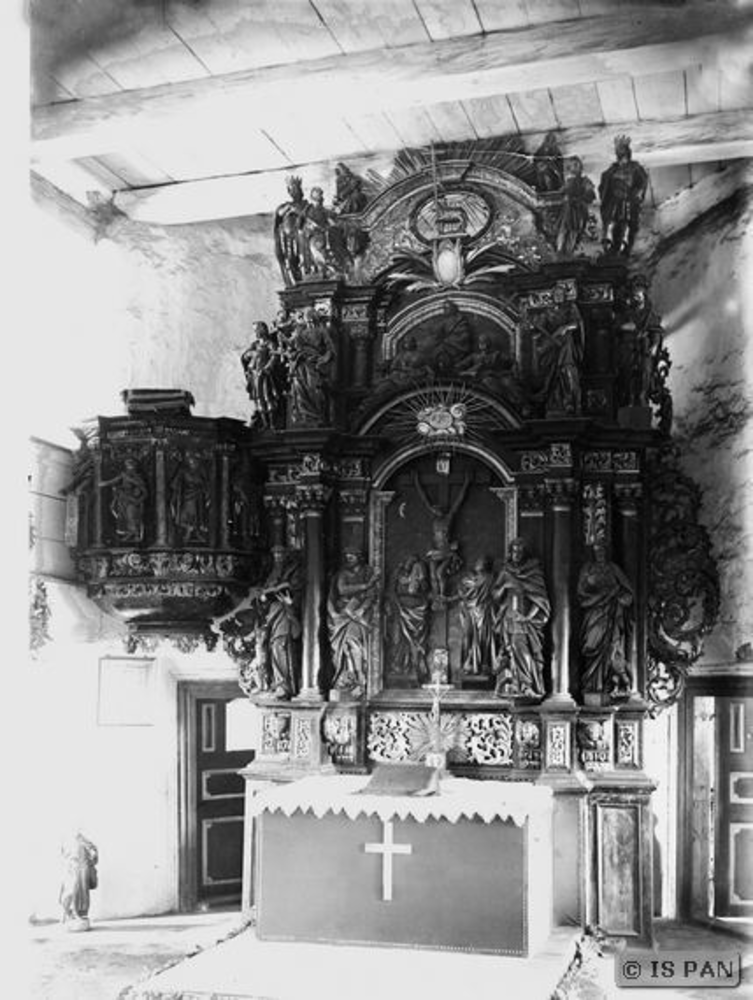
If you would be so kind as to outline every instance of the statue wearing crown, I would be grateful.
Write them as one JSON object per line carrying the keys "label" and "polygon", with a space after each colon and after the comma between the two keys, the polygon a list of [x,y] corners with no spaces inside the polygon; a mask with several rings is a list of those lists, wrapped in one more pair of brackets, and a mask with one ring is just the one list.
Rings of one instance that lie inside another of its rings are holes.
{"label": "statue wearing crown", "polygon": [[648,183],[648,174],[640,164],[633,160],[629,136],[619,134],[614,141],[616,160],[601,175],[599,187],[603,233],[603,243],[606,253],[626,256],[630,254],[638,230],[640,210],[644,199]]}

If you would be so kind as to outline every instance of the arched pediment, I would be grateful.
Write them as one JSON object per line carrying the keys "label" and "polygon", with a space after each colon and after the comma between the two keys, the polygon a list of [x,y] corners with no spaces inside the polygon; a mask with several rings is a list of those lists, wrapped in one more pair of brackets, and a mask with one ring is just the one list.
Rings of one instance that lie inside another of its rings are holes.
{"label": "arched pediment", "polygon": [[[498,331],[507,342],[512,355],[514,348],[519,314],[515,305],[509,300],[480,293],[459,289],[452,292],[451,299],[462,312],[478,318]],[[382,342],[382,360],[389,360],[394,356],[396,346],[404,335],[432,320],[441,321],[444,304],[448,299],[448,292],[437,292],[412,301],[399,310],[391,317]]]}

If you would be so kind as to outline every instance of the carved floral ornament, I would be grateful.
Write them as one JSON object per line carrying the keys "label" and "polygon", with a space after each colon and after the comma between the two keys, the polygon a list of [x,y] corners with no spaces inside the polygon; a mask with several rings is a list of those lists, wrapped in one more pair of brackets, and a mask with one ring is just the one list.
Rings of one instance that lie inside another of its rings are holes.
{"label": "carved floral ornament", "polygon": [[650,465],[648,479],[650,510],[649,539],[649,587],[647,607],[648,664],[647,695],[655,713],[675,702],[682,692],[688,668],[702,654],[704,638],[714,626],[718,616],[720,600],[718,571],[711,553],[711,543],[706,530],[698,521],[701,496],[698,486],[688,477],[679,471],[677,454],[671,447],[655,455]]}

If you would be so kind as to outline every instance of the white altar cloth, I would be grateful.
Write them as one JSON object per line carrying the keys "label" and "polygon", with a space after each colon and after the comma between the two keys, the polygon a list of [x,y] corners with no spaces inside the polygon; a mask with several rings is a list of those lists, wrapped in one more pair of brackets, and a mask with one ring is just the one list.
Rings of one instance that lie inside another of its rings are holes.
{"label": "white altar cloth", "polygon": [[376,816],[383,820],[412,818],[418,822],[440,818],[451,823],[476,816],[488,824],[496,819],[509,820],[520,826],[529,818],[543,819],[551,813],[552,791],[548,787],[522,783],[446,778],[441,781],[439,795],[415,796],[371,795],[360,793],[370,780],[366,776],[329,776],[315,776],[302,779],[287,785],[274,787],[256,794],[251,804],[251,813],[256,816],[263,811],[291,816],[297,811],[321,818],[326,814],[342,814],[353,820],[362,816]]}

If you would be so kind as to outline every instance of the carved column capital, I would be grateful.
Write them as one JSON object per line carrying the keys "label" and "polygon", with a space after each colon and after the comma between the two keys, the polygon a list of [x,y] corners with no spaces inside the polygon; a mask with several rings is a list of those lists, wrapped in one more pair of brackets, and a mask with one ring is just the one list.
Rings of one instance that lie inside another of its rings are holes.
{"label": "carved column capital", "polygon": [[616,483],[614,487],[615,496],[620,512],[624,516],[637,516],[639,504],[643,495],[643,488],[640,482],[632,481],[630,482]]}
{"label": "carved column capital", "polygon": [[345,514],[358,515],[365,515],[368,499],[368,491],[365,489],[343,489],[338,492],[338,503],[343,507]]}
{"label": "carved column capital", "polygon": [[544,506],[546,495],[546,490],[543,483],[537,483],[535,484],[525,485],[520,487],[518,495],[520,511],[521,516],[528,517],[535,517],[543,515]]}
{"label": "carved column capital", "polygon": [[331,488],[321,483],[311,483],[307,484],[298,484],[294,500],[302,516],[321,516],[327,504],[332,493]]}
{"label": "carved column capital", "polygon": [[574,479],[566,478],[560,479],[547,479],[545,482],[547,494],[550,498],[553,509],[558,510],[571,510],[577,491],[577,486]]}

